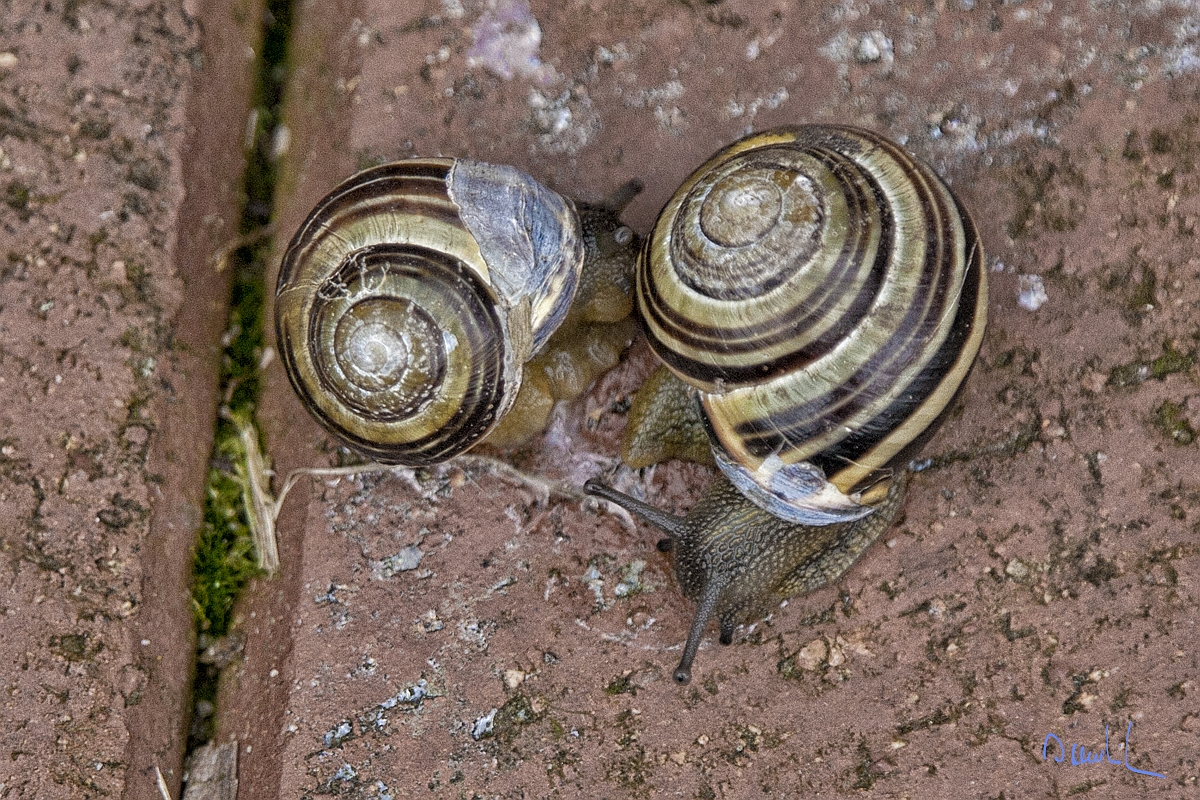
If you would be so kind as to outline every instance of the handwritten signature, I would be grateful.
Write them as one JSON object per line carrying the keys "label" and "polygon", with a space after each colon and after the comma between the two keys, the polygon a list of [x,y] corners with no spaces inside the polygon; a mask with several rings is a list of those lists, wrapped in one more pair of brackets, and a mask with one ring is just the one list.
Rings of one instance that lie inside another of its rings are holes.
{"label": "handwritten signature", "polygon": [[[1108,726],[1105,727],[1105,743],[1101,751],[1089,753],[1084,745],[1072,744],[1070,751],[1070,762],[1072,766],[1083,766],[1099,763],[1106,761],[1111,764],[1122,765],[1130,771],[1139,774],[1160,778],[1167,779],[1166,775],[1159,773],[1135,768],[1128,763],[1129,753],[1129,737],[1133,723],[1130,719],[1126,730],[1123,760],[1114,760],[1109,749],[1109,733]],[[1046,736],[1043,745],[1043,763],[1048,759],[1048,749],[1052,741],[1058,745],[1058,753],[1054,758],[1055,763],[1062,763],[1066,758],[1067,750],[1063,742],[1057,735],[1051,733]]]}

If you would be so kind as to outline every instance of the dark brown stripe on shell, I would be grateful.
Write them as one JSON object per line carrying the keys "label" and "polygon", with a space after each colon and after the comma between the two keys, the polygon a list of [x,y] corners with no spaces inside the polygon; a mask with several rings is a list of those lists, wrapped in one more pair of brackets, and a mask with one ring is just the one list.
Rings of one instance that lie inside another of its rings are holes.
{"label": "dark brown stripe on shell", "polygon": [[377,213],[421,214],[457,224],[458,214],[447,193],[445,181],[449,173],[449,165],[421,160],[416,160],[382,165],[357,174],[336,187],[315,206],[292,240],[282,262],[277,287],[277,294],[292,285],[297,272],[306,261],[306,253],[319,247],[325,237],[338,235],[338,231],[348,225]]}
{"label": "dark brown stripe on shell", "polygon": [[[889,407],[820,455],[809,458],[829,472],[850,461],[860,461],[881,437],[902,426],[936,389],[949,366],[959,359],[973,325],[981,264],[970,263],[962,278],[961,291],[949,280],[938,280],[927,313],[921,314],[926,297],[920,296],[887,344],[835,389],[793,410],[782,412],[766,420],[745,423],[736,430],[749,452],[764,457],[779,450],[787,443],[800,444],[845,424],[892,387],[892,376],[899,371],[892,365],[905,365],[919,359],[926,343],[936,329],[946,303],[958,301],[951,333],[936,352],[929,355],[921,373]],[[956,252],[946,249],[946,231],[930,226],[928,256],[922,274],[921,287],[929,289],[929,277],[940,275],[958,257]],[[946,208],[942,193],[935,190],[925,197],[935,206],[934,220],[946,220],[946,214],[961,214],[968,248],[977,240],[971,223],[958,206]]]}
{"label": "dark brown stripe on shell", "polygon": [[[974,329],[986,321],[976,313],[984,266],[981,247],[975,246],[969,260],[950,334],[931,359],[917,380],[910,384],[904,395],[861,429],[809,460],[824,469],[827,476],[832,476],[845,465],[852,462],[871,462],[870,453],[878,442],[893,431],[909,424],[915,410],[938,390],[946,373],[961,360],[975,361],[976,352],[964,353],[964,349]],[[949,407],[958,387],[946,399],[947,404],[929,424],[919,428],[914,424],[907,437],[914,440],[922,434],[925,428],[935,426]],[[967,232],[968,247],[978,239],[971,219],[963,212],[964,228]],[[917,396],[922,402],[913,402]]]}
{"label": "dark brown stripe on shell", "polygon": [[[412,278],[419,277],[425,286],[442,288],[442,301],[447,308],[461,307],[459,318],[478,320],[465,331],[474,335],[457,344],[472,355],[470,385],[476,392],[467,396],[447,425],[429,435],[408,442],[391,444],[369,441],[343,426],[322,411],[318,403],[306,404],[324,426],[356,448],[384,462],[418,466],[438,463],[466,449],[489,431],[493,423],[504,393],[502,338],[495,335],[501,324],[492,304],[484,301],[491,291],[471,268],[446,254],[416,245],[380,244],[357,250],[356,260],[367,275],[373,270],[384,270]],[[338,395],[345,406],[373,422],[383,423],[405,419],[402,413],[378,416],[370,408]],[[309,355],[323,385],[337,385],[325,354],[313,345]],[[316,343],[322,314],[315,309],[310,319],[309,341]],[[423,396],[410,402],[409,413],[418,413],[429,398]],[[356,280],[359,276],[359,265],[343,265],[342,272],[354,271],[343,279]],[[441,383],[440,376],[434,380],[433,392]],[[301,396],[305,394],[293,379],[293,385]],[[386,292],[377,292],[374,296],[387,298]],[[443,358],[440,368],[443,373],[446,366]]]}
{"label": "dark brown stripe on shell", "polygon": [[[727,388],[755,382],[804,367],[826,354],[865,317],[881,287],[891,258],[894,223],[882,188],[872,175],[834,151],[813,149],[808,154],[826,165],[844,189],[850,218],[855,221],[870,216],[870,211],[878,211],[881,234],[879,247],[867,277],[844,316],[810,343],[782,356],[771,359],[761,358],[737,367],[694,360],[669,349],[653,336],[653,327],[647,326],[657,355],[679,372],[703,382],[723,381]],[[813,323],[825,318],[831,306],[842,300],[843,289],[850,284],[854,266],[861,261],[867,236],[847,236],[842,251],[834,261],[822,295],[802,298],[786,312],[757,324],[716,329],[709,320],[693,320],[666,308],[654,282],[649,280],[640,264],[638,279],[642,289],[643,313],[687,347],[715,353],[720,357],[764,351],[786,341],[799,338],[797,332],[813,327]],[[863,231],[863,223],[851,223],[851,230]]]}

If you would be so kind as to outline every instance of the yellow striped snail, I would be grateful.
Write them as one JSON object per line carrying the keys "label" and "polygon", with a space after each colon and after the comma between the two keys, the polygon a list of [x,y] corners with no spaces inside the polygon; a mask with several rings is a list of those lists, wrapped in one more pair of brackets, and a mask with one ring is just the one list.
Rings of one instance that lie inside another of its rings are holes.
{"label": "yellow striped snail", "polygon": [[869,130],[812,124],[751,135],[722,150],[689,177],[664,208],[638,259],[636,305],[653,350],[665,365],[640,391],[630,414],[623,457],[635,467],[674,457],[714,460],[722,472],[685,518],[663,512],[592,480],[586,488],[665,529],[682,592],[699,605],[674,679],[686,684],[706,623],[716,616],[722,644],[729,644],[736,626],[763,617],[781,602],[838,578],[896,517],[908,482],[905,466],[959,390],[978,352],[986,321],[986,278],[977,231],[964,208],[936,175],[896,144]]}
{"label": "yellow striped snail", "polygon": [[384,463],[418,466],[445,461],[485,439],[502,447],[541,431],[555,401],[580,393],[596,375],[614,364],[633,333],[631,288],[638,238],[618,220],[619,211],[641,187],[632,181],[601,205],[574,204],[515,168],[459,159],[427,158],[383,164],[351,176],[320,201],[294,236],[283,259],[276,292],[276,325],[280,352],[290,380],[309,411],[330,432],[357,451]]}

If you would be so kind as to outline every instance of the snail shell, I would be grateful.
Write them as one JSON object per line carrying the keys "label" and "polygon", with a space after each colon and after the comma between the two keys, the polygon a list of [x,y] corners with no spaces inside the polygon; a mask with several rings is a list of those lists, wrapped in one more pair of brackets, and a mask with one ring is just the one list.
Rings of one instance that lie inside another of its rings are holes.
{"label": "snail shell", "polygon": [[487,435],[511,407],[521,382],[523,365],[542,347],[569,311],[584,260],[580,219],[572,202],[553,193],[517,169],[464,160],[420,159],[382,165],[356,174],[334,189],[316,206],[292,240],[283,259],[277,288],[276,321],[282,359],[294,388],[320,424],[354,448],[380,461],[417,466],[440,462],[466,450]]}
{"label": "snail shell", "polygon": [[638,265],[636,298],[652,348],[671,371],[698,390],[715,460],[731,482],[763,509],[790,521],[820,524],[865,516],[855,492],[912,445],[948,405],[969,370],[981,342],[986,312],[986,280],[977,233],[967,213],[934,173],[888,139],[863,129],[818,125],[778,129],[750,136],[722,150],[685,182],[662,211]]}
{"label": "snail shell", "polygon": [[707,448],[722,473],[685,519],[662,512],[592,480],[585,487],[665,529],[681,588],[699,606],[675,678],[686,684],[707,621],[718,618],[722,643],[730,643],[735,626],[759,617],[780,601],[838,578],[900,512],[907,481],[904,462],[927,437],[967,376],[980,346],[986,319],[986,276],[977,232],[968,214],[936,175],[894,143],[873,132],[852,127],[813,125],[772,130],[745,138],[720,151],[687,179],[662,211],[638,261],[636,303],[652,348],[671,372],[652,375],[631,409],[623,457],[633,467],[672,457],[701,458]]}

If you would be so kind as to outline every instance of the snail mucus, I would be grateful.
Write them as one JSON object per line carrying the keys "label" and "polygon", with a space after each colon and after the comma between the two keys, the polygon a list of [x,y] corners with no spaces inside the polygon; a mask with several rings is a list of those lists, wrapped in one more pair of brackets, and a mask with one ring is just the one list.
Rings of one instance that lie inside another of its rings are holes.
{"label": "snail mucus", "polygon": [[813,125],[775,129],[747,137],[721,150],[688,178],[663,209],[638,259],[636,309],[653,350],[663,365],[640,390],[629,415],[623,457],[634,468],[676,457],[717,464],[719,475],[685,518],[661,511],[592,479],[584,488],[639,515],[667,532],[659,548],[672,551],[677,582],[698,607],[674,678],[686,684],[706,625],[716,616],[722,644],[730,644],[736,626],[762,618],[785,600],[837,579],[899,514],[908,480],[906,465],[952,403],[978,352],[986,321],[986,277],[978,234],[966,210],[933,171],[886,138],[865,129]]}
{"label": "snail mucus", "polygon": [[617,216],[641,185],[631,181],[599,205],[578,204],[549,190],[518,169],[462,159],[428,158],[387,163],[352,175],[318,203],[292,239],[280,266],[275,309],[279,349],[290,381],[308,410],[324,428],[357,452],[383,463],[422,466],[443,462],[485,440],[502,448],[518,443],[543,429],[555,401],[579,395],[598,374],[614,365],[636,330],[632,317],[632,275],[639,241]]}

